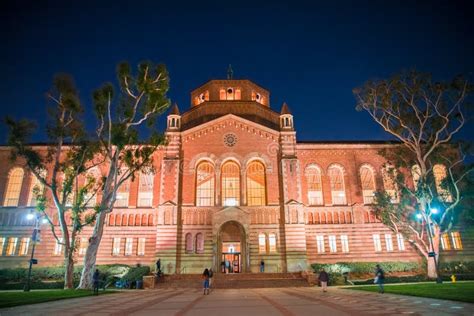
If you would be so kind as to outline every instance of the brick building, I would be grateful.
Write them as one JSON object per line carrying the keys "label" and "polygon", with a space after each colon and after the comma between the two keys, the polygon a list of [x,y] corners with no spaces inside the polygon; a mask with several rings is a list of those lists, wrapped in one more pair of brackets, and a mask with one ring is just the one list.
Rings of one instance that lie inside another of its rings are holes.
{"label": "brick building", "polygon": [[[303,271],[312,263],[360,261],[421,261],[420,257],[403,237],[394,233],[377,220],[370,210],[374,190],[384,187],[395,192],[396,188],[383,174],[384,160],[378,153],[379,149],[396,145],[384,142],[298,142],[292,114],[285,103],[279,113],[270,108],[270,92],[247,80],[212,80],[191,92],[191,108],[183,114],[175,104],[168,115],[166,133],[169,143],[154,153],[155,174],[151,175],[141,174],[121,188],[114,211],[108,217],[97,260],[98,264],[122,263],[131,264],[150,264],[160,257],[166,273],[198,273],[208,266],[219,272],[223,265],[233,272],[257,272],[262,259],[265,263],[265,272]],[[33,223],[25,218],[35,204],[32,188],[36,184],[34,176],[19,162],[13,163],[9,160],[9,147],[1,147],[0,152],[0,195],[2,206],[0,210],[0,263],[1,267],[26,265],[31,251],[30,237]],[[62,263],[62,248],[52,236],[48,225],[43,225],[35,256],[41,265],[57,265]],[[443,237],[443,249],[456,253],[464,248],[458,230]],[[76,257],[80,265],[91,228],[85,228]]]}

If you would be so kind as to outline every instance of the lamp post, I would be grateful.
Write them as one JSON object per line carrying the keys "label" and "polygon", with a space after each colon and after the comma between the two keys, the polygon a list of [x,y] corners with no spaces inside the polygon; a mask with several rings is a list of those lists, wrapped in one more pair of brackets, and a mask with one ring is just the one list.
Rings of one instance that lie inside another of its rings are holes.
{"label": "lamp post", "polygon": [[29,268],[28,272],[27,281],[25,285],[24,290],[26,292],[30,291],[30,284],[32,268],[32,265],[37,262],[35,258],[34,260],[35,247],[38,240],[40,218],[41,216],[37,214],[31,213],[29,213],[26,218],[30,220],[34,218],[35,220],[34,228],[32,234],[32,244],[33,242],[31,256],[29,262]]}

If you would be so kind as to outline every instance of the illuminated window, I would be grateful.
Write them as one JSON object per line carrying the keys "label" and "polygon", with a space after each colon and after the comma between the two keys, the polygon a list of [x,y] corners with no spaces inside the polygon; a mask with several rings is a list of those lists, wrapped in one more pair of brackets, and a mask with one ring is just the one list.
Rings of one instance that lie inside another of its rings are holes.
{"label": "illuminated window", "polygon": [[446,179],[447,175],[446,167],[445,166],[440,164],[436,164],[433,168],[433,172],[435,180],[436,188],[441,200],[447,202],[452,202],[452,197],[448,190],[443,187],[443,181]]}
{"label": "illuminated window", "polygon": [[21,238],[20,242],[19,255],[22,256],[26,256],[28,252],[30,242],[30,238],[26,237],[25,238]]}
{"label": "illuminated window", "polygon": [[186,252],[190,253],[193,252],[194,248],[192,235],[191,233],[187,233],[185,237],[185,240]]}
{"label": "illuminated window", "polygon": [[380,235],[378,234],[373,234],[373,238],[374,246],[375,251],[378,252],[382,251]]}
{"label": "illuminated window", "polygon": [[222,170],[222,201],[224,206],[235,206],[240,204],[240,169],[236,162],[228,161],[223,165]]}
{"label": "illuminated window", "polygon": [[240,100],[241,98],[241,90],[239,89],[235,89],[234,96],[235,100]]}
{"label": "illuminated window", "polygon": [[347,204],[346,200],[344,180],[342,167],[334,165],[328,169],[328,175],[330,179],[331,190],[332,196],[332,203],[335,205],[343,205]]}
{"label": "illuminated window", "polygon": [[271,253],[275,253],[277,251],[276,246],[276,234],[272,233],[270,233],[268,237],[269,239],[269,252]]}
{"label": "illuminated window", "polygon": [[87,250],[88,245],[89,243],[88,238],[84,238],[84,237],[80,239],[79,254],[80,255],[85,255]]}
{"label": "illuminated window", "polygon": [[458,250],[462,250],[463,248],[460,233],[458,232],[451,232],[451,236],[453,247],[453,249]]}
{"label": "illuminated window", "polygon": [[441,236],[441,245],[443,250],[451,250],[451,246],[449,237],[448,233],[443,233]]}
{"label": "illuminated window", "polygon": [[4,255],[3,254],[3,250],[5,245],[6,239],[5,237],[0,237],[0,256]]}
{"label": "illuminated window", "polygon": [[226,100],[234,100],[234,89],[232,88],[227,88],[226,91]]}
{"label": "illuminated window", "polygon": [[138,241],[137,251],[137,255],[141,256],[145,255],[145,252],[146,238],[139,238]]}
{"label": "illuminated window", "polygon": [[305,174],[307,182],[308,190],[308,205],[323,205],[322,183],[321,180],[321,171],[316,165],[311,165],[306,168]]}
{"label": "illuminated window", "polygon": [[[116,200],[114,206],[117,207],[128,207],[129,203],[130,180],[130,178],[129,177],[128,179],[121,184],[118,189],[116,195]],[[119,180],[123,174],[127,170],[122,170],[118,176]]]}
{"label": "illuminated window", "polygon": [[324,253],[325,251],[324,236],[322,235],[318,235],[317,237],[316,235],[317,247],[317,252],[320,253]]}
{"label": "illuminated window", "polygon": [[[44,186],[33,173],[31,173],[30,190],[29,189],[28,204],[30,206],[36,206],[36,197],[35,192],[36,190],[37,194],[42,195],[44,192]],[[41,178],[46,176],[46,170],[42,170],[40,173]]]}
{"label": "illuminated window", "polygon": [[153,188],[154,174],[150,171],[146,171],[148,172],[140,172],[139,181],[138,204],[139,207],[151,207],[152,205],[153,193]]}
{"label": "illuminated window", "polygon": [[18,241],[18,238],[14,237],[9,237],[8,240],[6,251],[6,255],[9,256],[13,256],[16,254],[16,250]]}
{"label": "illuminated window", "polygon": [[416,189],[418,188],[419,180],[420,182],[421,173],[421,169],[419,165],[413,165],[411,169],[411,171],[414,187]]}
{"label": "illuminated window", "polygon": [[393,246],[392,235],[390,234],[385,234],[385,238],[386,248],[387,251],[393,251]]}
{"label": "illuminated window", "polygon": [[366,165],[360,168],[360,174],[362,187],[363,197],[364,204],[373,204],[374,198],[375,187],[374,174],[372,168]]}
{"label": "illuminated window", "polygon": [[220,100],[226,100],[226,93],[225,89],[221,89],[220,92]]}
{"label": "illuminated window", "polygon": [[405,249],[404,238],[402,234],[398,233],[397,235],[397,239],[398,249],[400,251],[404,251]]}
{"label": "illuminated window", "polygon": [[63,242],[64,244],[63,238],[59,238],[59,240],[56,240],[56,241],[53,253],[55,255],[61,255],[63,252]]}
{"label": "illuminated window", "polygon": [[126,238],[125,247],[125,255],[130,256],[128,255],[132,255],[133,251],[133,238]]}
{"label": "illuminated window", "polygon": [[196,206],[214,206],[214,199],[215,177],[214,168],[211,163],[204,161],[199,164],[197,168],[196,177]]}
{"label": "illuminated window", "polygon": [[196,246],[195,248],[197,253],[201,253],[204,252],[204,238],[202,233],[197,233],[195,237],[195,242]]}
{"label": "illuminated window", "polygon": [[347,253],[349,252],[349,247],[348,236],[346,235],[342,235],[340,236],[342,252]]}
{"label": "illuminated window", "polygon": [[398,192],[397,186],[395,182],[396,173],[396,169],[395,171],[392,166],[387,165],[383,168],[382,169],[382,175],[385,192],[391,197],[391,202],[394,203],[398,203]]}
{"label": "illuminated window", "polygon": [[8,179],[4,201],[3,206],[18,206],[24,174],[24,169],[16,167],[9,172]]}
{"label": "illuminated window", "polygon": [[115,237],[113,238],[112,251],[112,255],[116,255],[114,256],[120,255],[121,247],[121,238],[119,237]]}
{"label": "illuminated window", "polygon": [[259,245],[259,253],[266,253],[266,235],[262,233],[260,233],[258,237]]}
{"label": "illuminated window", "polygon": [[261,162],[257,161],[253,161],[248,165],[247,170],[247,202],[249,206],[265,205],[266,201],[265,190],[266,192],[265,183],[265,167]]}
{"label": "illuminated window", "polygon": [[332,235],[328,236],[328,237],[330,252],[333,253],[337,252],[336,236]]}
{"label": "illuminated window", "polygon": [[251,96],[252,101],[256,101],[261,104],[264,104],[264,98],[261,94],[254,91],[252,91]]}

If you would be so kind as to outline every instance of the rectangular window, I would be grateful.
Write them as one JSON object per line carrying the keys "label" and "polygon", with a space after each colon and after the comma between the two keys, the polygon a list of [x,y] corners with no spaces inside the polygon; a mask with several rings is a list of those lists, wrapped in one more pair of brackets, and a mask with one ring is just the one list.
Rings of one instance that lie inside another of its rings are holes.
{"label": "rectangular window", "polygon": [[318,253],[324,253],[325,251],[324,236],[322,235],[320,235],[316,237],[317,245],[317,249]]}
{"label": "rectangular window", "polygon": [[0,237],[0,256],[3,256],[3,251],[6,239],[5,237]]}
{"label": "rectangular window", "polygon": [[349,247],[348,236],[346,235],[341,235],[340,238],[341,242],[342,252],[347,253],[349,252]]}
{"label": "rectangular window", "polygon": [[258,241],[259,239],[259,253],[266,253],[266,238],[265,234],[259,234]]}
{"label": "rectangular window", "polygon": [[16,250],[18,241],[18,238],[14,237],[9,237],[8,240],[6,252],[7,257],[8,256],[13,256],[16,254]]}
{"label": "rectangular window", "polygon": [[137,255],[141,256],[145,255],[145,252],[146,238],[139,238],[138,240]]}
{"label": "rectangular window", "polygon": [[463,248],[460,233],[458,232],[451,232],[452,243],[453,245],[453,249],[458,250],[462,250]]}
{"label": "rectangular window", "polygon": [[114,239],[113,237],[112,254],[113,255],[120,255],[120,248],[121,238],[117,237],[115,237]]}
{"label": "rectangular window", "polygon": [[333,253],[337,252],[336,236],[332,235],[330,236],[328,236],[329,242],[330,252]]}
{"label": "rectangular window", "polygon": [[309,205],[323,205],[323,198],[322,191],[309,191],[308,194],[308,199]]}
{"label": "rectangular window", "polygon": [[88,245],[89,243],[88,238],[81,238],[80,241],[79,251],[79,255],[85,255],[87,250]]}
{"label": "rectangular window", "polygon": [[390,234],[385,234],[385,238],[386,248],[387,251],[393,251],[393,246],[392,235]]}
{"label": "rectangular window", "polygon": [[132,255],[133,249],[133,238],[126,238],[125,251],[125,255]]}
{"label": "rectangular window", "polygon": [[382,251],[380,235],[378,234],[373,234],[373,238],[374,246],[375,251],[378,252]]}
{"label": "rectangular window", "polygon": [[369,205],[373,204],[374,200],[374,191],[372,190],[363,190],[363,201],[365,205]]}
{"label": "rectangular window", "polygon": [[28,252],[30,240],[30,238],[26,237],[25,238],[21,238],[20,243],[19,255],[22,256],[26,256]]}
{"label": "rectangular window", "polygon": [[398,233],[397,235],[397,239],[398,249],[400,251],[404,251],[405,249],[404,238],[402,234]]}
{"label": "rectangular window", "polygon": [[271,253],[275,253],[276,251],[276,235],[272,233],[270,234],[269,235],[269,252]]}
{"label": "rectangular window", "polygon": [[53,253],[55,255],[61,255],[63,251],[63,238],[59,238],[59,240],[56,240],[55,247]]}
{"label": "rectangular window", "polygon": [[140,174],[139,181],[138,204],[138,206],[145,207],[152,207],[153,189],[154,174],[150,172],[148,173],[141,172]]}
{"label": "rectangular window", "polygon": [[450,245],[449,235],[447,233],[443,233],[441,237],[441,245],[443,250],[451,250],[451,243]]}

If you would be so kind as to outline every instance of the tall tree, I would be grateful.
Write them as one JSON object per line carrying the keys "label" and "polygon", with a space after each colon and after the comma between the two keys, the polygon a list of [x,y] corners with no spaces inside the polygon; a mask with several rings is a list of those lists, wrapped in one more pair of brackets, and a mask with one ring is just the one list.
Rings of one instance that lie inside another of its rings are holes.
{"label": "tall tree", "polygon": [[165,111],[170,104],[166,96],[169,86],[169,77],[165,65],[155,65],[149,62],[139,64],[137,73],[133,76],[129,63],[121,63],[116,70],[120,86],[120,94],[114,99],[114,90],[112,84],[107,84],[93,93],[95,109],[99,124],[96,133],[99,145],[98,154],[105,158],[108,172],[105,176],[99,202],[96,207],[97,211],[93,233],[89,240],[89,244],[84,259],[84,263],[79,288],[90,288],[92,284],[92,276],[95,268],[97,252],[103,233],[106,217],[113,209],[119,187],[127,180],[134,177],[138,171],[152,172],[153,153],[158,146],[164,142],[163,137],[153,130],[149,138],[144,141],[139,141],[139,133],[143,126],[153,127],[157,116]]}
{"label": "tall tree", "polygon": [[[387,80],[369,81],[363,86],[353,90],[358,104],[356,110],[365,110],[377,124],[400,142],[400,147],[380,152],[388,161],[385,171],[386,181],[394,182],[399,191],[397,196],[387,190],[377,193],[374,209],[385,224],[397,232],[404,233],[419,252],[426,258],[428,265],[428,276],[434,278],[438,277],[439,252],[441,236],[451,229],[463,197],[461,190],[463,181],[473,168],[465,164],[465,156],[460,145],[453,142],[453,138],[465,125],[472,106],[470,100],[474,86],[460,76],[448,82],[434,82],[429,74],[412,71],[401,73]],[[406,175],[412,173],[412,184],[407,184]]]}
{"label": "tall tree", "polygon": [[[25,161],[27,167],[47,190],[46,192],[34,191],[37,195],[37,208],[48,221],[53,235],[57,243],[61,245],[64,250],[65,280],[64,288],[73,288],[74,253],[77,247],[76,238],[84,226],[91,224],[95,217],[94,210],[89,210],[88,204],[93,195],[87,193],[98,189],[97,179],[83,176],[99,162],[94,162],[93,158],[97,148],[90,140],[85,133],[81,115],[83,111],[73,79],[68,75],[62,74],[55,77],[53,86],[46,98],[53,103],[49,110],[49,122],[47,128],[47,134],[49,142],[44,149],[29,145],[30,138],[37,128],[33,122],[26,120],[16,121],[10,118],[5,119],[9,130],[7,144],[12,147],[11,158],[15,161],[19,158]],[[60,232],[57,231],[56,220],[57,219]]]}

